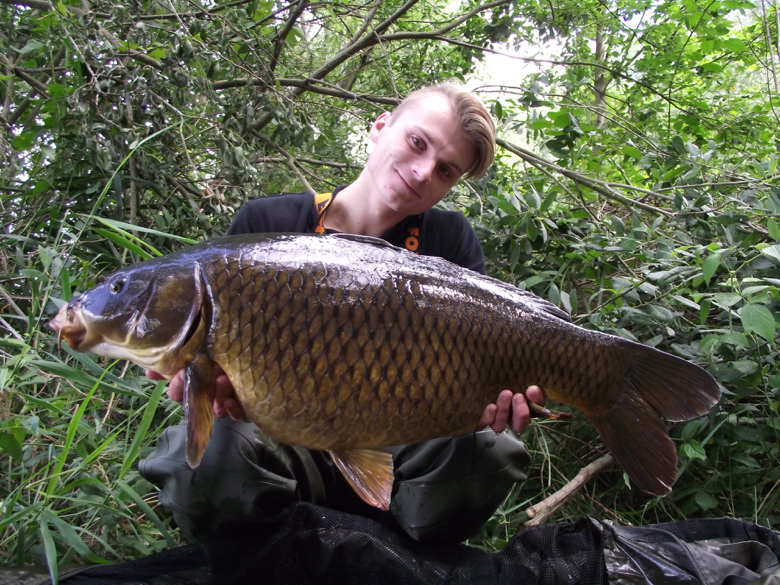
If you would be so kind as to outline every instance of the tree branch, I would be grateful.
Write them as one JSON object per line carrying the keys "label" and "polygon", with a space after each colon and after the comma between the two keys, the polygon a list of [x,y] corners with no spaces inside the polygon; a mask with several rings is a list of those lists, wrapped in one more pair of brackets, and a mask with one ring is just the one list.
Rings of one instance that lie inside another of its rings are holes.
{"label": "tree branch", "polygon": [[[414,6],[420,0],[407,0],[398,10],[373,29],[362,38],[346,46],[330,60],[325,63],[309,75],[307,81],[321,80],[341,64],[360,52],[378,44],[391,40],[410,38],[418,38],[413,35],[409,37],[407,33],[383,36],[386,30]],[[508,3],[512,0],[496,0],[477,7],[445,26],[432,33],[424,33],[429,36],[437,37],[453,29],[480,12],[488,10]],[[260,117],[251,128],[256,131],[267,125],[272,120],[272,114],[269,112]],[[298,87],[293,92],[293,98],[307,91],[308,87]]]}
{"label": "tree branch", "polygon": [[569,500],[594,476],[614,462],[614,457],[608,453],[588,465],[579,471],[576,477],[559,490],[541,502],[527,509],[526,513],[530,519],[524,523],[524,527],[529,527],[543,524],[547,519],[559,509]]}
{"label": "tree branch", "polygon": [[285,157],[288,166],[296,175],[307,190],[315,194],[316,192],[306,179],[298,167],[298,163],[294,156],[271,140],[271,139],[257,132],[252,132],[256,137],[260,139],[269,146],[277,151]]}
{"label": "tree branch", "polygon": [[513,145],[502,139],[496,139],[498,145],[533,165],[545,167],[568,178],[578,184],[586,187],[606,197],[629,207],[635,207],[670,217],[674,214],[667,211],[623,196],[612,190],[606,182],[591,178],[579,173],[570,170],[550,162],[518,146]]}
{"label": "tree branch", "polygon": [[298,5],[291,11],[288,19],[284,27],[273,39],[274,49],[269,66],[271,72],[275,71],[285,41],[298,19],[309,4],[308,0],[299,0]]}

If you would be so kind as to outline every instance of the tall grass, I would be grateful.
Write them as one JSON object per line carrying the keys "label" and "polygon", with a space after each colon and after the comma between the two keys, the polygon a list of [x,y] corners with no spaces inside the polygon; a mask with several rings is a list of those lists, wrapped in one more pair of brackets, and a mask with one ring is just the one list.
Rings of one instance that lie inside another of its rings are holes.
{"label": "tall grass", "polygon": [[[140,477],[135,467],[163,428],[180,420],[180,409],[165,396],[166,383],[147,380],[137,367],[71,351],[65,344],[58,348],[56,337],[45,325],[73,292],[93,285],[98,274],[126,262],[162,253],[152,243],[168,244],[169,236],[159,231],[143,230],[104,218],[95,223],[86,215],[64,224],[45,246],[41,239],[10,237],[0,240],[0,259],[5,272],[0,290],[3,301],[0,316],[0,537],[0,565],[46,565],[56,582],[59,566],[69,563],[111,563],[145,555],[179,543],[178,531],[171,529],[170,518],[158,505],[155,488]],[[78,256],[76,250],[86,250],[86,255]],[[150,239],[140,239],[139,231]]]}

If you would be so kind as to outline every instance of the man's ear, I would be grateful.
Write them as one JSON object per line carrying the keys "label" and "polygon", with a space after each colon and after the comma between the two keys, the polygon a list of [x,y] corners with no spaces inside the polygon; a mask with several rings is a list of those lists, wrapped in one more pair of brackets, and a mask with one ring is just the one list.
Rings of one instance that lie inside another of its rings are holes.
{"label": "man's ear", "polygon": [[376,119],[372,125],[369,137],[372,142],[376,143],[381,133],[386,126],[389,125],[391,118],[391,112],[382,112]]}

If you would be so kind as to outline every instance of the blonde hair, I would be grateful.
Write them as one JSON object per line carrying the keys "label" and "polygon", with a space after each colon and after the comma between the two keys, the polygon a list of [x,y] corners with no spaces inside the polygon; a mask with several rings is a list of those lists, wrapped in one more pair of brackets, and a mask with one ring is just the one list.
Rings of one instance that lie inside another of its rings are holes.
{"label": "blonde hair", "polygon": [[459,82],[452,80],[433,86],[426,87],[416,90],[408,95],[397,107],[393,112],[391,119],[396,118],[413,104],[434,93],[442,94],[448,99],[456,114],[465,135],[475,148],[476,152],[474,163],[464,173],[464,177],[478,179],[485,175],[494,160],[496,130],[494,122],[483,102],[472,92],[463,87]]}

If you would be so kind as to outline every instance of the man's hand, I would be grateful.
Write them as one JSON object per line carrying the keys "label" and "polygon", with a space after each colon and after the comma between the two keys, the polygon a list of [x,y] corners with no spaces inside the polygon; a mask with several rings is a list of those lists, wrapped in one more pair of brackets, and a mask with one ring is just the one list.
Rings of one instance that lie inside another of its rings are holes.
{"label": "man's hand", "polygon": [[[206,390],[212,403],[214,415],[220,419],[228,416],[235,421],[241,420],[244,415],[243,409],[235,395],[234,389],[228,377],[218,365],[214,363],[212,374],[212,379]],[[184,397],[184,370],[179,370],[170,381],[168,389],[168,395],[171,400],[181,403]],[[166,379],[156,372],[146,369],[146,376],[153,380],[161,380]]]}
{"label": "man's hand", "polygon": [[511,428],[519,434],[525,431],[530,423],[530,410],[528,404],[529,400],[540,405],[544,403],[544,396],[539,386],[529,386],[525,393],[514,393],[509,390],[501,391],[496,402],[487,406],[483,412],[477,427],[479,429],[489,426],[497,433],[503,432],[511,421]]}

